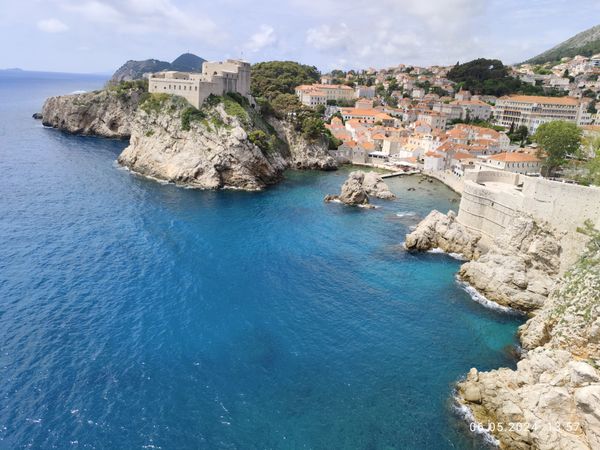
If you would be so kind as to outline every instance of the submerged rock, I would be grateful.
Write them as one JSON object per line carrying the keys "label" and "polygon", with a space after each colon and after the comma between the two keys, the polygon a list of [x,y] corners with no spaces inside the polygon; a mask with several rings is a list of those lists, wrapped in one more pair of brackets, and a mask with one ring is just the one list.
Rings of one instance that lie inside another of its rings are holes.
{"label": "submerged rock", "polygon": [[481,237],[479,234],[472,232],[456,221],[456,214],[451,210],[446,215],[434,209],[423,221],[421,221],[414,231],[406,236],[404,245],[407,250],[426,251],[439,248],[449,253],[458,253],[463,255],[469,259],[476,259],[480,256],[481,250],[479,243]]}

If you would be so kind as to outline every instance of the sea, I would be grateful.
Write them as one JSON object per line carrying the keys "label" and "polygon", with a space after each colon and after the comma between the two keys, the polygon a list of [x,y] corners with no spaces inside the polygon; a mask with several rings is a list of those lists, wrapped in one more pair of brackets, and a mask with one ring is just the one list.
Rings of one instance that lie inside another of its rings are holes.
{"label": "sea", "polygon": [[516,330],[524,318],[477,302],[454,278],[462,261],[441,253],[410,254],[401,248],[406,234],[432,210],[457,210],[459,197],[443,185],[413,176],[387,179],[397,200],[375,202],[378,208],[369,210],[322,202],[325,195],[338,192],[351,167],[332,172],[287,172],[284,181],[261,192],[191,190],[146,179],[119,168],[115,161],[127,141],[67,135],[31,118],[48,96],[98,89],[106,83],[106,76],[24,72],[0,72],[0,449],[487,449],[485,437],[471,433],[468,422],[453,402],[453,387],[473,366],[481,370],[515,366]]}

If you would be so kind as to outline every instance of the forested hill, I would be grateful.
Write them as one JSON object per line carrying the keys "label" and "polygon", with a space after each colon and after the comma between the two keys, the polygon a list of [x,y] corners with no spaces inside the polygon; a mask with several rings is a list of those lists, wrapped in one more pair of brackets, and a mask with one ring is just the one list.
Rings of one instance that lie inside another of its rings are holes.
{"label": "forested hill", "polygon": [[573,57],[579,55],[590,57],[596,54],[600,53],[600,24],[576,35],[545,52],[525,62],[535,64],[542,64],[548,62],[560,61],[564,57]]}

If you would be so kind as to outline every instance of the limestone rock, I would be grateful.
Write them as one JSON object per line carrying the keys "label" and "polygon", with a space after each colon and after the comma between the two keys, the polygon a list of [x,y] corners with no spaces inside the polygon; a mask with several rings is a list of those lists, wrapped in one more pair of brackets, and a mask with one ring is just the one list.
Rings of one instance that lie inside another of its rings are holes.
{"label": "limestone rock", "polygon": [[425,219],[419,223],[417,227],[413,232],[406,236],[404,247],[409,250],[426,251],[433,249],[438,248],[450,253],[459,253],[470,259],[475,259],[479,257],[481,250],[479,246],[480,235],[470,231],[456,221],[456,214],[451,211],[446,215],[434,209]]}
{"label": "limestone rock", "polygon": [[131,134],[132,122],[139,103],[143,100],[144,92],[140,89],[132,88],[126,91],[119,91],[111,89],[87,93],[52,97],[48,98],[43,105],[42,114],[43,125],[59,129],[72,134],[92,135],[110,138],[128,138]]}
{"label": "limestone rock", "polygon": [[[600,250],[590,251],[557,284],[535,314],[520,330],[521,343],[527,351],[515,370],[503,369],[481,372],[472,369],[464,381],[458,383],[459,400],[471,409],[477,421],[485,426],[489,423],[522,423],[526,428],[507,427],[493,432],[503,448],[534,449],[600,449],[600,347],[596,339],[600,306]],[[524,248],[537,251],[547,245],[532,245],[539,237],[524,236]],[[552,256],[546,254],[546,261],[538,262],[538,268],[553,268]]]}
{"label": "limestone rock", "polygon": [[323,201],[328,202],[338,200],[343,203],[348,205],[355,206],[371,207],[369,203],[369,197],[375,197],[389,199],[395,198],[394,194],[390,191],[388,187],[377,173],[373,172],[366,173],[362,171],[352,171],[342,186],[340,196],[331,195],[327,195]]}
{"label": "limestone rock", "polygon": [[368,195],[371,196],[383,199],[394,199],[395,195],[390,191],[387,185],[379,174],[375,172],[366,172],[364,176],[363,182],[363,186]]}
{"label": "limestone rock", "polygon": [[560,266],[560,236],[546,224],[536,223],[531,217],[523,215],[515,218],[511,224],[495,241],[487,253],[477,260],[466,263],[460,269],[459,276],[488,298],[500,304],[525,311],[532,311],[541,307],[553,288]]}
{"label": "limestone rock", "polygon": [[287,122],[270,117],[267,121],[275,130],[280,139],[286,143],[289,151],[289,155],[284,155],[291,169],[308,170],[335,170],[339,167],[337,161],[328,153],[328,144],[324,138],[309,140],[305,138],[299,133],[295,131],[293,125]]}
{"label": "limestone rock", "polygon": [[154,178],[192,187],[207,189],[232,188],[251,190],[260,189],[281,179],[286,163],[282,156],[276,152],[264,151],[249,141],[248,136],[239,118],[227,114],[221,104],[208,111],[210,117],[204,120],[190,121],[189,130],[183,128],[181,115],[188,106],[182,99],[172,98],[158,111],[140,109],[137,114],[133,123],[130,144],[118,158],[118,163],[137,173]]}

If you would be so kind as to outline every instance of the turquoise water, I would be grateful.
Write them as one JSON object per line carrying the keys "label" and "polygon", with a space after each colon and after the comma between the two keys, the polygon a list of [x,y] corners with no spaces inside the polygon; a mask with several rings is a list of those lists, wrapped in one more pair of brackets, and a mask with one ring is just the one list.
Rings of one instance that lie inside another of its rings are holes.
{"label": "turquoise water", "polygon": [[441,254],[407,254],[400,245],[409,229],[432,209],[457,208],[456,195],[440,184],[420,183],[418,178],[396,178],[389,183],[399,200],[379,203],[379,210],[352,209],[322,202],[324,194],[337,192],[348,170],[332,173],[290,172],[283,183],[261,193],[193,191],[147,181],[118,168],[114,161],[126,142],[70,136],[45,128],[30,118],[46,96],[102,86],[99,77],[49,74],[0,75],[0,448],[199,449],[421,449],[480,448],[484,446],[452,411],[452,384],[474,366],[484,370],[514,364],[510,351],[520,319],[486,309],[475,302],[454,282],[459,262]]}

